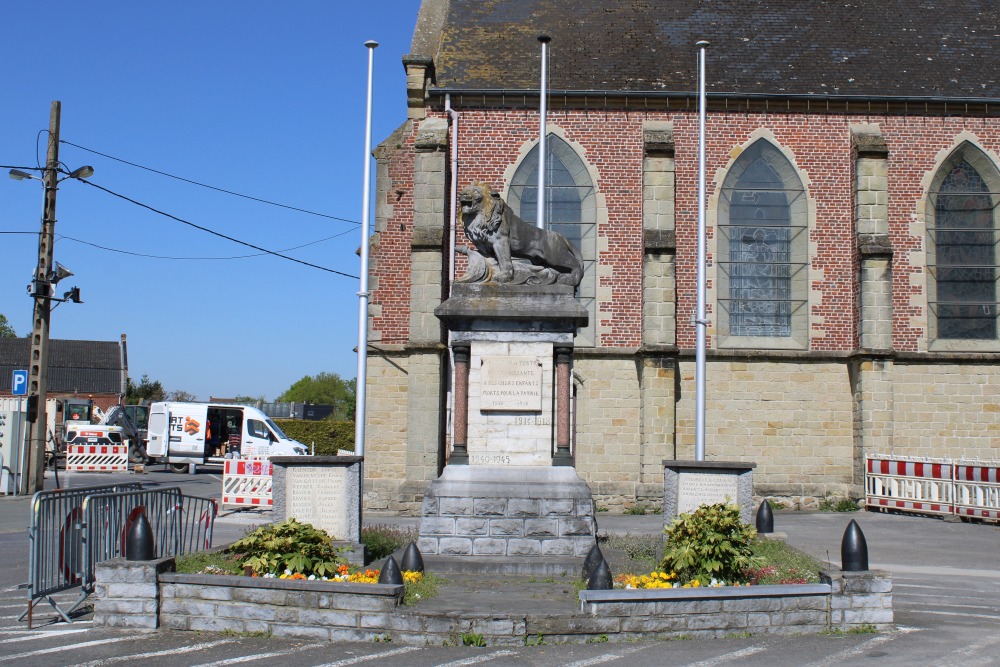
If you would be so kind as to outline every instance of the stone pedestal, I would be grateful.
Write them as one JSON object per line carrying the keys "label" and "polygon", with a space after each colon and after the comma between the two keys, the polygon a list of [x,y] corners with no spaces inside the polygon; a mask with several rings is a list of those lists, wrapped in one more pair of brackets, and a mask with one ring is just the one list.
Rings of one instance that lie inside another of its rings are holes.
{"label": "stone pedestal", "polygon": [[528,559],[554,559],[585,556],[595,541],[596,526],[591,490],[572,467],[502,467],[469,465],[447,467],[439,479],[432,482],[425,493],[420,524],[420,549],[425,556],[476,557],[499,559],[515,563]]}
{"label": "stone pedestal", "polygon": [[591,490],[574,470],[571,447],[571,372],[573,341],[577,328],[587,323],[587,312],[576,301],[572,287],[561,285],[518,285],[484,284],[455,284],[451,297],[434,311],[448,327],[454,361],[454,408],[452,414],[452,449],[444,473],[428,487],[423,500],[419,546],[425,556],[473,562],[492,571],[504,571],[503,562],[536,571],[562,558],[576,562],[594,545],[596,525]]}
{"label": "stone pedestal", "polygon": [[339,544],[349,548],[347,556],[351,562],[364,563],[363,547],[360,542],[361,506],[361,480],[363,457],[351,456],[271,456],[273,510],[276,523],[291,518],[324,530]]}
{"label": "stone pedestal", "polygon": [[749,524],[754,521],[752,469],[756,467],[755,463],[723,461],[688,461],[664,460],[664,494],[663,509],[664,525],[668,526],[678,514],[691,512],[702,504],[731,503],[739,506],[742,521]]}

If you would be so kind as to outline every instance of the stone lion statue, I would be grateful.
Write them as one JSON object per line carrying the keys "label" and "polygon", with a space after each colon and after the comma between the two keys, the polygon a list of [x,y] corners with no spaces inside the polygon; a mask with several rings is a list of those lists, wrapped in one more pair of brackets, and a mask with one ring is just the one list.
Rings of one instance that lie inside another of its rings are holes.
{"label": "stone lion statue", "polygon": [[[457,250],[469,257],[469,271],[459,282],[494,282],[518,284],[560,284],[578,286],[585,270],[580,251],[562,235],[552,231],[541,229],[518,218],[501,198],[487,184],[475,182],[460,193],[459,207],[467,238],[474,244],[475,250],[463,247]],[[529,261],[516,263],[515,257]]]}

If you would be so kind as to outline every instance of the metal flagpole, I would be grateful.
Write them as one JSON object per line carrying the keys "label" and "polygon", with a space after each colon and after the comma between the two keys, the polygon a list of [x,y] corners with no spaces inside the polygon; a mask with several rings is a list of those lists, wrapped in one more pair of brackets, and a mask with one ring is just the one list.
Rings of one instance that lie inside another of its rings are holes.
{"label": "metal flagpole", "polygon": [[537,209],[536,226],[542,230],[546,227],[544,211],[545,203],[545,173],[547,152],[546,147],[547,111],[547,73],[548,59],[547,46],[552,38],[544,34],[537,37],[542,46],[541,55],[540,105],[538,180]]}
{"label": "metal flagpole", "polygon": [[705,81],[705,59],[708,41],[699,41],[696,45],[698,49],[699,85],[698,203],[697,299],[696,328],[696,422],[695,461],[705,461],[705,408],[706,334],[707,325],[706,312],[706,211],[706,169],[705,146],[706,106]]}
{"label": "metal flagpole", "polygon": [[359,300],[356,394],[355,433],[355,455],[364,457],[366,405],[366,376],[368,337],[367,323],[369,290],[368,292],[370,212],[372,93],[374,50],[379,45],[375,40],[365,41],[365,46],[369,49],[368,56],[367,100],[366,115],[364,161],[363,196],[361,234],[361,255]]}

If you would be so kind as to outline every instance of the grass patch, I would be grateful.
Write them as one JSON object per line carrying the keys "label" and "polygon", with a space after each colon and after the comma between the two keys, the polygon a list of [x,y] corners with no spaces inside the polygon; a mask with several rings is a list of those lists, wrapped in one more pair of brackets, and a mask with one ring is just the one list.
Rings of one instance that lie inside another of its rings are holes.
{"label": "grass patch", "polygon": [[664,536],[660,534],[632,534],[628,535],[602,534],[597,537],[598,543],[608,563],[613,575],[625,572],[649,572],[657,567],[661,559],[664,546]]}
{"label": "grass patch", "polygon": [[645,515],[647,511],[645,505],[641,504],[637,504],[624,510],[624,515]]}
{"label": "grass patch", "polygon": [[412,541],[416,541],[418,537],[417,531],[409,528],[404,529],[381,524],[362,527],[359,540],[365,545],[370,562],[386,558],[394,552],[406,546]]}
{"label": "grass patch", "polygon": [[524,646],[541,646],[545,644],[543,634],[539,633],[535,637],[526,636],[524,640]]}
{"label": "grass patch", "polygon": [[819,502],[818,507],[820,511],[829,512],[851,512],[858,511],[859,507],[857,502],[849,498],[841,498],[830,496],[824,496]]}
{"label": "grass patch", "polygon": [[764,565],[750,571],[750,582],[758,585],[804,583],[819,583],[818,573],[821,568],[821,563],[811,556],[791,547],[779,540],[757,538],[752,545],[753,554],[764,560]]}
{"label": "grass patch", "polygon": [[403,604],[407,606],[411,606],[434,596],[438,593],[439,586],[447,581],[441,577],[431,574],[425,572],[420,581],[405,583]]}
{"label": "grass patch", "polygon": [[484,647],[486,646],[486,642],[482,633],[463,633],[460,637],[463,646]]}
{"label": "grass patch", "polygon": [[239,560],[235,555],[216,551],[202,551],[175,557],[176,572],[186,574],[244,575],[244,571]]}
{"label": "grass patch", "polygon": [[221,631],[222,636],[238,638],[271,638],[271,633],[267,631],[236,631],[228,628]]}
{"label": "grass patch", "polygon": [[777,510],[781,510],[786,509],[787,506],[785,502],[775,499],[767,499],[766,501],[769,507],[772,511]]}
{"label": "grass patch", "polygon": [[821,631],[819,634],[830,636],[842,636],[853,635],[874,634],[878,634],[878,630],[873,624],[864,624],[864,625],[852,627],[846,630],[836,628],[832,628],[828,630]]}

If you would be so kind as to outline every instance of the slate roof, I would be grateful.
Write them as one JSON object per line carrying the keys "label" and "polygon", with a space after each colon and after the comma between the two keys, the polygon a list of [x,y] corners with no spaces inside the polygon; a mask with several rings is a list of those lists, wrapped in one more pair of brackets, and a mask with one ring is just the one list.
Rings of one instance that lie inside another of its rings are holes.
{"label": "slate roof", "polygon": [[[47,392],[66,392],[118,394],[121,390],[122,378],[122,355],[121,344],[115,341],[52,340],[49,349],[49,370]],[[12,371],[27,368],[30,350],[30,340],[25,337],[13,338],[0,338],[0,394],[11,394]]]}
{"label": "slate roof", "polygon": [[709,93],[972,99],[1000,99],[1000,76],[995,53],[1000,52],[1000,2],[993,0],[595,0],[424,0],[411,49],[413,55],[434,58],[437,87],[452,90],[537,90],[539,83],[539,33],[551,35],[549,84],[552,91],[693,91],[697,84],[697,40],[708,40],[706,85]]}

